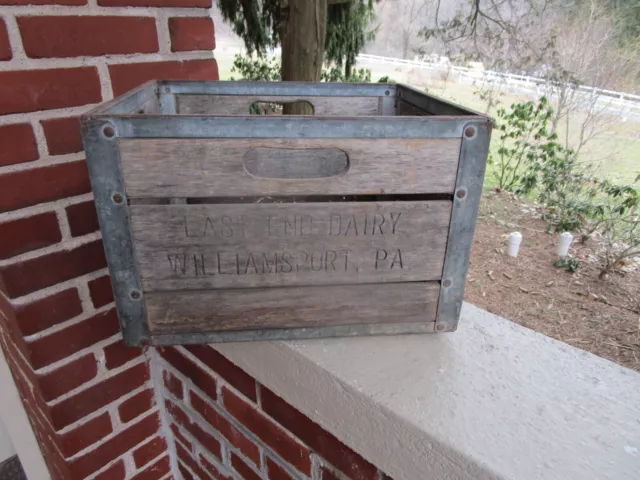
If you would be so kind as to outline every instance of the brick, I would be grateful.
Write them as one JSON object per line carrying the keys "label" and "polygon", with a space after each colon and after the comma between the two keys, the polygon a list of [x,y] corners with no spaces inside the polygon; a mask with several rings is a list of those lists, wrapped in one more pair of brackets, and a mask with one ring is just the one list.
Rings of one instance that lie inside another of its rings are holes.
{"label": "brick", "polygon": [[99,441],[114,431],[113,429],[109,414],[106,412],[99,416],[59,436],[59,444],[61,451],[66,457],[70,457]]}
{"label": "brick", "polygon": [[192,381],[195,386],[201,390],[213,400],[217,398],[216,382],[212,376],[201,368],[194,362],[185,356],[174,347],[161,347],[156,350],[164,359],[181,373]]}
{"label": "brick", "polygon": [[[200,480],[212,480],[213,478],[204,471],[193,458],[190,453],[185,450],[180,444],[176,444],[176,452],[179,460],[185,464],[191,471],[197,475]],[[193,478],[191,477],[185,476],[185,478]]]}
{"label": "brick", "polygon": [[190,450],[192,449],[192,443],[184,436],[180,430],[180,428],[175,423],[171,423],[170,428],[172,431],[176,440],[178,440],[186,448]]}
{"label": "brick", "polygon": [[50,408],[54,429],[59,430],[73,423],[116,400],[146,383],[149,379],[149,372],[147,364],[140,364],[133,367],[66,399]]}
{"label": "brick", "polygon": [[83,150],[83,145],[81,135],[80,123],[78,117],[71,117],[67,118],[59,118],[44,120],[40,121],[46,139],[49,155],[59,155],[79,152]]}
{"label": "brick", "polygon": [[97,475],[93,480],[124,480],[126,477],[126,471],[125,466],[123,460],[119,460],[105,471]]}
{"label": "brick", "polygon": [[41,337],[27,344],[32,365],[36,370],[60,360],[91,346],[100,341],[115,335],[120,330],[115,308],[106,312],[102,312],[71,326],[46,336]]}
{"label": "brick", "polygon": [[181,380],[176,377],[169,371],[165,370],[163,373],[163,380],[165,388],[169,391],[172,395],[181,400],[183,399],[183,385]]}
{"label": "brick", "polygon": [[157,480],[163,478],[171,469],[169,456],[166,456],[154,463],[130,479],[133,480]]}
{"label": "brick", "polygon": [[291,437],[283,430],[269,419],[265,417],[252,406],[240,398],[227,388],[223,386],[223,399],[224,405],[228,412],[236,418],[237,420],[269,446],[283,459],[306,475],[310,475],[310,451],[304,446],[300,444]]}
{"label": "brick", "polygon": [[294,478],[282,467],[274,461],[269,457],[266,458],[267,474],[267,478],[270,480],[294,480]]}
{"label": "brick", "polygon": [[115,97],[120,95],[149,80],[161,79],[170,80],[219,80],[217,64],[214,59],[203,59],[201,60],[177,61],[171,61],[125,64],[109,65],[109,72]]}
{"label": "brick", "polygon": [[18,113],[24,113],[42,110],[47,110],[98,103],[102,100],[101,89],[97,67],[86,67],[32,70],[25,70],[0,72],[0,90],[3,94],[0,98],[0,115]]}
{"label": "brick", "polygon": [[158,457],[163,453],[167,451],[167,445],[164,439],[160,437],[157,437],[133,451],[134,462],[137,468],[140,468],[146,465]]}
{"label": "brick", "polygon": [[196,423],[191,420],[189,416],[178,406],[168,400],[165,400],[165,404],[168,412],[172,415],[176,422],[188,432],[210,453],[220,460],[221,458],[221,444],[217,439],[205,431]]}
{"label": "brick", "polygon": [[85,455],[75,460],[70,463],[70,469],[73,475],[78,478],[84,478],[133,448],[135,446],[158,432],[159,424],[159,418],[157,414],[154,414],[129,427]]}
{"label": "brick", "polygon": [[[13,354],[13,351],[21,353],[16,355],[20,362],[28,363],[22,359],[29,358],[29,352],[25,341],[20,331],[16,318],[16,311],[13,305],[6,296],[0,291],[0,346],[4,346],[6,355]],[[32,374],[32,378],[27,376],[28,380],[35,379],[35,374]],[[2,287],[2,277],[0,274],[0,287]],[[32,373],[32,369],[28,366],[28,371]]]}
{"label": "brick", "polygon": [[31,303],[16,307],[16,316],[19,328],[23,335],[27,336],[37,333],[81,314],[83,310],[79,295],[75,288],[71,288],[33,302]]}
{"label": "brick", "polygon": [[264,412],[297,437],[315,452],[341,471],[345,473],[352,480],[378,480],[377,468],[363,458],[321,427],[267,389],[263,387],[261,391],[262,408]]}
{"label": "brick", "polygon": [[12,54],[11,47],[6,26],[4,20],[0,17],[0,61],[6,61],[12,59]]}
{"label": "brick", "polygon": [[50,401],[63,395],[91,380],[97,376],[97,362],[94,354],[87,354],[64,365],[59,368],[39,377],[39,382],[45,401]]}
{"label": "brick", "polygon": [[137,394],[123,402],[118,408],[120,418],[123,423],[127,423],[151,409],[154,404],[154,390],[148,389]]}
{"label": "brick", "polygon": [[0,166],[4,166],[34,161],[38,159],[39,155],[36,141],[31,124],[27,123],[12,124],[0,126],[0,144],[2,147],[0,150]]}
{"label": "brick", "polygon": [[88,284],[93,305],[98,308],[108,304],[114,301],[113,292],[109,276],[107,275],[90,281]]}
{"label": "brick", "polygon": [[213,478],[217,480],[232,480],[232,478],[229,474],[225,474],[220,471],[211,461],[204,456],[205,455],[200,454],[198,458],[201,466],[209,473],[210,473]]}
{"label": "brick", "polygon": [[93,200],[69,206],[65,209],[72,237],[76,237],[89,234],[99,230],[99,225],[95,205]]}
{"label": "brick", "polygon": [[178,467],[183,480],[194,480],[194,478],[192,474],[186,469],[182,463],[183,462],[178,462]]}
{"label": "brick", "polygon": [[214,26],[211,17],[174,17],[169,19],[169,28],[172,52],[204,50],[211,50],[215,49],[215,45]]}
{"label": "brick", "polygon": [[234,452],[230,452],[230,462],[235,471],[240,474],[241,478],[244,480],[261,480],[261,477],[238,456]]}
{"label": "brick", "polygon": [[85,5],[87,4],[87,0],[0,0],[0,5],[65,5],[70,6]]}
{"label": "brick", "polygon": [[[3,194],[0,198],[0,212],[5,212],[78,195],[89,193],[91,189],[86,162],[82,161],[64,163],[35,169],[12,172],[0,175],[0,190]],[[0,76],[4,73],[0,72]]]}
{"label": "brick", "polygon": [[106,267],[106,260],[101,240],[97,240],[80,246],[74,249],[55,252],[32,259],[19,262],[0,268],[0,272],[3,276],[7,287],[7,293],[10,298],[19,297]]}
{"label": "brick", "polygon": [[23,253],[46,247],[61,242],[61,235],[56,214],[51,212],[50,212],[6,222],[0,224],[0,259],[7,259]]}
{"label": "brick", "polygon": [[170,7],[187,8],[191,7],[202,8],[211,8],[212,4],[212,0],[98,0],[98,5],[109,7],[124,7],[128,6],[139,7]]}
{"label": "brick", "polygon": [[231,385],[247,397],[254,401],[257,401],[256,388],[256,383],[253,378],[227,359],[212,347],[205,345],[191,345],[186,347],[189,352],[218,374]]}
{"label": "brick", "polygon": [[260,455],[258,447],[242,433],[232,424],[221,415],[210,405],[191,390],[190,395],[191,405],[215,430],[219,432],[235,447],[246,457],[252,461],[256,466],[260,465]]}
{"label": "brick", "polygon": [[321,466],[321,480],[340,480],[332,471],[327,468],[323,466],[322,468]]}
{"label": "brick", "polygon": [[158,40],[155,19],[151,17],[117,16],[85,16],[34,16],[18,17],[17,20],[26,54],[31,58],[56,58],[121,54],[152,53],[158,52]]}
{"label": "brick", "polygon": [[121,339],[118,342],[104,347],[105,359],[106,367],[109,369],[114,369],[120,367],[128,362],[137,358],[142,355],[144,350],[138,347],[127,347]]}

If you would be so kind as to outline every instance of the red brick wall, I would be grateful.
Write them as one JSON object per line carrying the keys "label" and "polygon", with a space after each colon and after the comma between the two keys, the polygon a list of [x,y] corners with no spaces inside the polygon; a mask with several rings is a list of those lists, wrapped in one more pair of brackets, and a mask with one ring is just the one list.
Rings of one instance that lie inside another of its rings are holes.
{"label": "red brick wall", "polygon": [[163,479],[172,477],[167,441],[162,427],[163,409],[156,401],[149,351],[124,347],[121,340],[80,137],[78,117],[88,109],[151,78],[180,79],[218,79],[217,66],[210,50],[214,47],[213,28],[208,9],[212,0],[0,0],[0,341],[53,479]]}
{"label": "red brick wall", "polygon": [[0,0],[0,233],[0,341],[51,474],[54,480],[90,480],[243,479],[381,480],[387,478],[372,465],[208,346],[131,349],[122,343],[79,133],[78,117],[88,109],[149,79],[218,79],[217,65],[210,52],[215,47],[214,28],[208,12],[212,0]]}
{"label": "red brick wall", "polygon": [[156,352],[163,384],[156,387],[165,407],[165,419],[171,430],[179,469],[185,479],[198,478],[203,480],[240,478],[250,480],[287,480],[303,478],[317,480],[391,480],[374,466],[344,444],[233,364],[213,348],[206,345],[158,348]]}

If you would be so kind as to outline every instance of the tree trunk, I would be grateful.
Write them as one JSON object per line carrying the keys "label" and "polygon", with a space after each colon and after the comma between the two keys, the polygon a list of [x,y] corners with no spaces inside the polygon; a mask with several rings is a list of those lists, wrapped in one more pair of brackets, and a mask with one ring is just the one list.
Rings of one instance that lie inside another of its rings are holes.
{"label": "tree trunk", "polygon": [[[324,57],[324,49],[326,34],[327,10],[327,0],[288,0],[288,6],[283,8],[283,17],[279,31],[281,47],[281,64],[283,81],[319,81]],[[309,115],[314,113],[309,103],[299,102],[284,105],[283,114]]]}

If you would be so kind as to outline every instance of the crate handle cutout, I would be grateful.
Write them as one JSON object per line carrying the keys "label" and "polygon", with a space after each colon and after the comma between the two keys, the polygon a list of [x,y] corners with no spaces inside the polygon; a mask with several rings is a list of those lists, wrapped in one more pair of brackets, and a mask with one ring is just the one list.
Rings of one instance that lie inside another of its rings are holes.
{"label": "crate handle cutout", "polygon": [[305,149],[258,147],[248,150],[244,157],[244,165],[247,172],[254,177],[274,179],[316,179],[333,177],[345,174],[348,170],[350,165],[348,154],[343,150],[336,148],[309,148]]}
{"label": "crate handle cutout", "polygon": [[[315,108],[313,104],[306,100],[279,101],[267,100],[259,100],[252,102],[249,108],[249,115],[283,115],[283,107],[286,105],[296,105],[300,107],[304,115],[315,115]],[[303,111],[307,109],[311,111]]]}

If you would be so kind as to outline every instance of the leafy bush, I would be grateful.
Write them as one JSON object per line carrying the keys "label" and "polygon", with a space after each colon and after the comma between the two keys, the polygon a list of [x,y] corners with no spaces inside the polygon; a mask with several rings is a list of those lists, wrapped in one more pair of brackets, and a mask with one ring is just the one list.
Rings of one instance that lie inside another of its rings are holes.
{"label": "leafy bush", "polygon": [[605,200],[594,207],[592,225],[592,230],[599,232],[602,238],[598,255],[601,262],[601,269],[599,277],[603,278],[613,270],[625,262],[640,256],[640,191],[635,187],[628,185],[616,185],[605,181],[601,183],[603,192],[606,196]]}
{"label": "leafy bush", "polygon": [[[281,73],[280,62],[274,58],[244,56],[236,53],[231,71],[241,75],[240,80],[255,81],[281,81]],[[238,80],[232,77],[229,80]]]}
{"label": "leafy bush", "polygon": [[490,154],[489,162],[497,166],[498,174],[498,185],[501,189],[514,190],[529,190],[534,187],[531,183],[533,177],[527,175],[532,164],[540,154],[540,147],[555,139],[555,135],[548,131],[547,126],[553,114],[553,110],[544,96],[537,104],[531,101],[511,105],[508,110],[502,107],[498,109],[495,121],[495,132],[499,133],[497,155]]}
{"label": "leafy bush", "polygon": [[530,168],[530,172],[525,176],[525,192],[536,188],[538,201],[544,206],[543,217],[549,224],[549,230],[562,231],[574,231],[583,227],[593,212],[595,199],[601,188],[595,176],[595,172],[591,165],[584,165],[579,162],[575,152],[565,148],[557,142],[551,141],[540,146],[538,155],[533,162]]}
{"label": "leafy bush", "polygon": [[[236,54],[231,71],[237,73],[241,76],[239,80],[256,81],[281,81],[281,69],[280,62],[277,58],[255,57]],[[321,81],[328,82],[340,82],[371,83],[371,70],[367,69],[353,69],[348,77],[345,77],[345,70],[340,66],[332,65],[324,67],[321,73]],[[230,80],[237,80],[231,76]]]}
{"label": "leafy bush", "polygon": [[553,265],[558,268],[563,269],[571,273],[577,272],[581,266],[580,260],[574,258],[566,257],[553,261]]}
{"label": "leafy bush", "polygon": [[345,73],[341,67],[334,65],[327,69],[323,69],[321,73],[321,81],[328,82],[341,82],[364,83],[371,83],[371,70],[367,69],[354,69],[349,77],[345,79]]}

